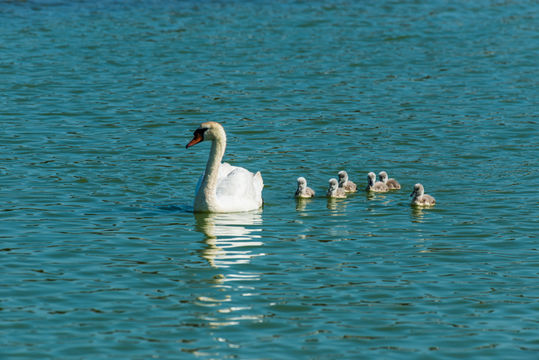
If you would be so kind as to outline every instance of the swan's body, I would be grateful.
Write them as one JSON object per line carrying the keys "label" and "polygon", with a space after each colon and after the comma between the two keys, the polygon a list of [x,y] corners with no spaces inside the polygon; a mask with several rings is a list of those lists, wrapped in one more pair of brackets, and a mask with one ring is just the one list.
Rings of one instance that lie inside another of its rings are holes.
{"label": "swan's body", "polygon": [[343,170],[338,173],[339,181],[339,185],[338,183],[339,188],[343,188],[346,192],[355,192],[357,191],[357,187],[355,183],[349,180],[347,172]]}
{"label": "swan's body", "polygon": [[297,189],[295,195],[296,198],[311,198],[315,196],[315,192],[311,188],[307,186],[307,182],[305,178],[300,176],[297,180]]}
{"label": "swan's body", "polygon": [[330,198],[346,198],[346,193],[344,189],[338,187],[338,181],[333,178],[329,180],[329,187],[327,193],[327,197]]}
{"label": "swan's body", "polygon": [[263,203],[262,197],[263,181],[259,171],[255,174],[243,168],[232,166],[227,163],[221,163],[226,147],[226,134],[223,127],[218,122],[205,122],[195,131],[193,138],[186,148],[194,145],[204,140],[210,140],[212,143],[209,157],[204,174],[200,178],[196,187],[194,203],[194,212],[213,212],[220,213],[249,211],[259,209]]}
{"label": "swan's body", "polygon": [[387,185],[380,181],[376,181],[376,174],[372,172],[368,172],[368,184],[366,188],[366,191],[375,192],[385,192],[389,191],[389,189]]}
{"label": "swan's body", "polygon": [[396,180],[392,178],[388,179],[388,174],[384,171],[383,171],[379,173],[379,177],[380,181],[387,185],[390,191],[391,190],[396,190],[401,189],[401,185]]}
{"label": "swan's body", "polygon": [[414,185],[414,189],[411,195],[409,196],[413,196],[413,198],[411,204],[413,206],[432,206],[436,204],[435,198],[427,194],[424,194],[424,188],[422,184],[418,183]]}

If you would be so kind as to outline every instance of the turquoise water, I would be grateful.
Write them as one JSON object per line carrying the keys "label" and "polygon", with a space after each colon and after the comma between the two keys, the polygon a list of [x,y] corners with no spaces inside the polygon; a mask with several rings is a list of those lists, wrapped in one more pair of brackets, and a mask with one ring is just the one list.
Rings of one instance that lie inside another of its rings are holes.
{"label": "turquoise water", "polygon": [[[0,3],[0,117],[1,131],[0,354],[7,359],[371,359],[534,358],[539,350],[538,172],[538,3],[533,1],[422,2],[220,1],[28,1]],[[184,149],[199,123],[210,120],[222,122],[229,139],[225,161],[262,173],[265,182],[263,211],[257,213],[212,215],[192,214],[192,200],[196,181],[203,171],[210,147],[206,143]],[[371,196],[361,192],[331,203],[323,197],[329,179],[343,169],[363,188],[368,172],[385,170],[404,185],[401,191]],[[433,209],[412,210],[409,195],[417,181],[439,202]],[[297,204],[293,197],[297,176],[305,176],[319,196]]]}

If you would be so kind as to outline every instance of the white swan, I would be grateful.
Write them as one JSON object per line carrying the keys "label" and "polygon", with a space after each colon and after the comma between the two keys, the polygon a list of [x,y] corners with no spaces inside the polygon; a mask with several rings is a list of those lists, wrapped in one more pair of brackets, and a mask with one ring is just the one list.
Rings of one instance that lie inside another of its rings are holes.
{"label": "white swan", "polygon": [[311,198],[315,196],[315,192],[311,188],[307,186],[307,182],[305,178],[300,176],[297,180],[297,189],[295,193],[295,197],[298,198]]}
{"label": "white swan", "polygon": [[331,178],[329,181],[329,186],[326,194],[328,198],[346,198],[346,193],[344,189],[338,187],[338,182],[335,178]]}
{"label": "white swan", "polygon": [[401,189],[401,185],[396,180],[392,178],[388,179],[388,174],[386,173],[388,172],[382,171],[378,174],[379,176],[380,181],[387,185],[390,190],[396,190]]}
{"label": "white swan", "polygon": [[413,206],[432,206],[436,204],[435,198],[427,194],[424,194],[424,188],[422,184],[418,183],[414,185],[414,189],[410,196],[414,196],[413,197],[411,204]]}
{"label": "white swan", "polygon": [[343,170],[338,173],[339,181],[339,188],[343,188],[346,192],[356,192],[357,188],[356,184],[353,182],[349,180],[348,175],[346,171]]}
{"label": "white swan", "polygon": [[375,192],[385,192],[389,191],[389,189],[387,185],[380,181],[376,181],[376,174],[373,172],[369,172],[368,175],[368,184],[366,188],[366,191]]}
{"label": "white swan", "polygon": [[193,139],[185,146],[188,148],[204,140],[212,141],[209,157],[204,174],[200,178],[196,187],[194,203],[194,212],[213,212],[220,213],[249,211],[259,209],[263,203],[262,197],[263,181],[260,172],[254,174],[243,168],[232,166],[227,163],[221,163],[226,147],[226,134],[223,127],[219,123],[210,121],[201,124],[199,128],[195,130]]}

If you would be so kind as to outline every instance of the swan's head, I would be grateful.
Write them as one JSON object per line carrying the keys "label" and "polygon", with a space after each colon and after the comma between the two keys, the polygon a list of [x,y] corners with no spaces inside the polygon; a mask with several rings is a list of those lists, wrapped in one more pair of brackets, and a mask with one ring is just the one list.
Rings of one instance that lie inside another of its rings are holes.
{"label": "swan's head", "polygon": [[388,179],[388,175],[385,171],[381,171],[378,175],[379,175],[379,178],[381,182],[386,183]]}
{"label": "swan's head", "polygon": [[307,186],[307,182],[305,178],[303,177],[298,177],[297,180],[298,189],[303,189]]}
{"label": "swan's head", "polygon": [[226,140],[226,134],[224,130],[223,126],[216,122],[211,121],[200,124],[199,128],[195,130],[193,134],[193,139],[185,146],[188,148],[196,144],[205,140],[211,140],[209,141],[218,140]]}
{"label": "swan's head", "polygon": [[331,178],[329,181],[329,186],[328,191],[331,192],[335,191],[338,187],[338,182],[335,178]]}
{"label": "swan's head", "polygon": [[414,187],[413,191],[410,196],[414,196],[414,195],[418,196],[422,196],[424,193],[424,188],[422,184],[418,183],[414,185]]}
{"label": "swan's head", "polygon": [[339,185],[341,185],[347,182],[348,180],[348,176],[347,172],[343,170],[344,171],[339,171],[338,175],[339,179]]}
{"label": "swan's head", "polygon": [[374,185],[376,181],[376,174],[373,172],[369,172],[368,175],[368,182],[370,185]]}

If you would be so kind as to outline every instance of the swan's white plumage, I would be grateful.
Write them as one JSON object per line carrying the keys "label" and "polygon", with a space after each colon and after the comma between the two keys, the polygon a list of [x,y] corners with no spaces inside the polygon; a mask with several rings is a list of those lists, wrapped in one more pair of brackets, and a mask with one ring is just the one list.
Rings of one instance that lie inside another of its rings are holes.
{"label": "swan's white plumage", "polygon": [[202,140],[212,140],[212,147],[206,168],[206,170],[199,179],[196,188],[195,193],[194,210],[205,212],[238,212],[255,210],[260,208],[263,203],[262,197],[263,181],[260,171],[255,174],[241,167],[233,166],[227,163],[221,163],[226,145],[226,135],[222,126],[215,122],[202,123],[198,130],[202,135],[203,139],[192,143],[197,137],[196,133],[194,140],[187,146],[191,146]]}
{"label": "swan's white plumage", "polygon": [[232,166],[227,163],[222,163],[219,168],[216,191],[217,199],[220,203],[220,206],[226,209],[237,209],[244,208],[250,210],[259,208],[262,204],[261,194],[263,187],[263,180],[259,171],[255,174],[241,167]]}

